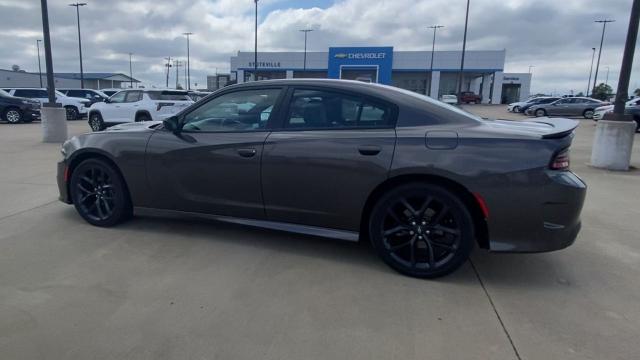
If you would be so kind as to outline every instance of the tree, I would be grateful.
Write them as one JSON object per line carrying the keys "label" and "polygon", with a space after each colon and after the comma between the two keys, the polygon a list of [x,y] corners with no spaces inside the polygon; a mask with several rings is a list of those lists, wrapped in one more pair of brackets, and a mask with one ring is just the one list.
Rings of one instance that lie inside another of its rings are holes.
{"label": "tree", "polygon": [[580,97],[584,97],[584,93],[583,92],[579,92],[574,96]]}
{"label": "tree", "polygon": [[636,90],[635,88],[634,95],[640,97],[640,88],[637,88]]}
{"label": "tree", "polygon": [[593,92],[592,95],[593,98],[605,101],[611,98],[613,92],[612,88],[608,85],[604,83],[601,83],[595,87]]}

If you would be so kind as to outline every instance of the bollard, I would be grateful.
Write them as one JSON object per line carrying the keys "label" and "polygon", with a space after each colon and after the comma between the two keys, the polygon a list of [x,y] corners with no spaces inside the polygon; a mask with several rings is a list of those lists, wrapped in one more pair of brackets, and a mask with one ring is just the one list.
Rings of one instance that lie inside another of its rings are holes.
{"label": "bollard", "polygon": [[41,109],[41,123],[43,134],[43,142],[48,143],[61,143],[67,140],[68,135],[66,113],[65,109],[61,107],[49,107],[43,106]]}

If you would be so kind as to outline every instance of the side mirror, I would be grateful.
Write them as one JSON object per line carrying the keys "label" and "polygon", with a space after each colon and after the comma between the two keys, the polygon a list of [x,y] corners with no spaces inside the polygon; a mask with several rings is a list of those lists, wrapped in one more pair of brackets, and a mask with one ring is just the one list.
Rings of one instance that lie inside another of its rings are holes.
{"label": "side mirror", "polygon": [[111,102],[110,98],[105,98],[107,99],[104,99],[105,104],[106,103],[110,103]]}
{"label": "side mirror", "polygon": [[173,132],[171,133],[177,134],[180,132],[181,128],[179,120],[177,116],[171,116],[163,121],[163,125],[166,130]]}

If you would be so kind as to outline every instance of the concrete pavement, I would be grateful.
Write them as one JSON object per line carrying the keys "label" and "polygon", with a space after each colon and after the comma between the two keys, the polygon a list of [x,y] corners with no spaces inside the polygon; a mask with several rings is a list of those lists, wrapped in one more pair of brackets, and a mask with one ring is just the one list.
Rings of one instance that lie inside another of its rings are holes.
{"label": "concrete pavement", "polygon": [[[574,246],[552,254],[508,255],[475,251],[472,261],[451,276],[434,281],[415,280],[396,274],[377,259],[368,246],[211,222],[139,217],[114,229],[99,229],[84,223],[71,206],[56,202],[55,163],[60,156],[58,145],[40,143],[40,124],[16,125],[0,124],[0,258],[0,354],[6,359],[249,359],[392,359],[630,359],[640,352],[640,230],[639,214],[640,172],[614,173],[587,167],[594,125],[585,119],[578,130],[572,151],[572,168],[589,183],[589,190],[583,214],[584,228]],[[504,107],[472,106],[470,110],[487,115],[505,115]],[[85,121],[69,123],[72,135],[89,130]],[[640,167],[640,146],[638,142],[631,163]]]}

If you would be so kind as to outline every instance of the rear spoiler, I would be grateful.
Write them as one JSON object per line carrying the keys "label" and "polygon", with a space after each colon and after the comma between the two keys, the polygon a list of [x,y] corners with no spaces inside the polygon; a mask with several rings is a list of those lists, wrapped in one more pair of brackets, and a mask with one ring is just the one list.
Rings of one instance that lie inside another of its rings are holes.
{"label": "rear spoiler", "polygon": [[580,121],[564,118],[549,118],[545,121],[540,120],[532,121],[534,122],[544,124],[551,126],[554,129],[547,133],[542,135],[542,139],[555,139],[564,137],[572,133],[574,129],[578,127]]}

